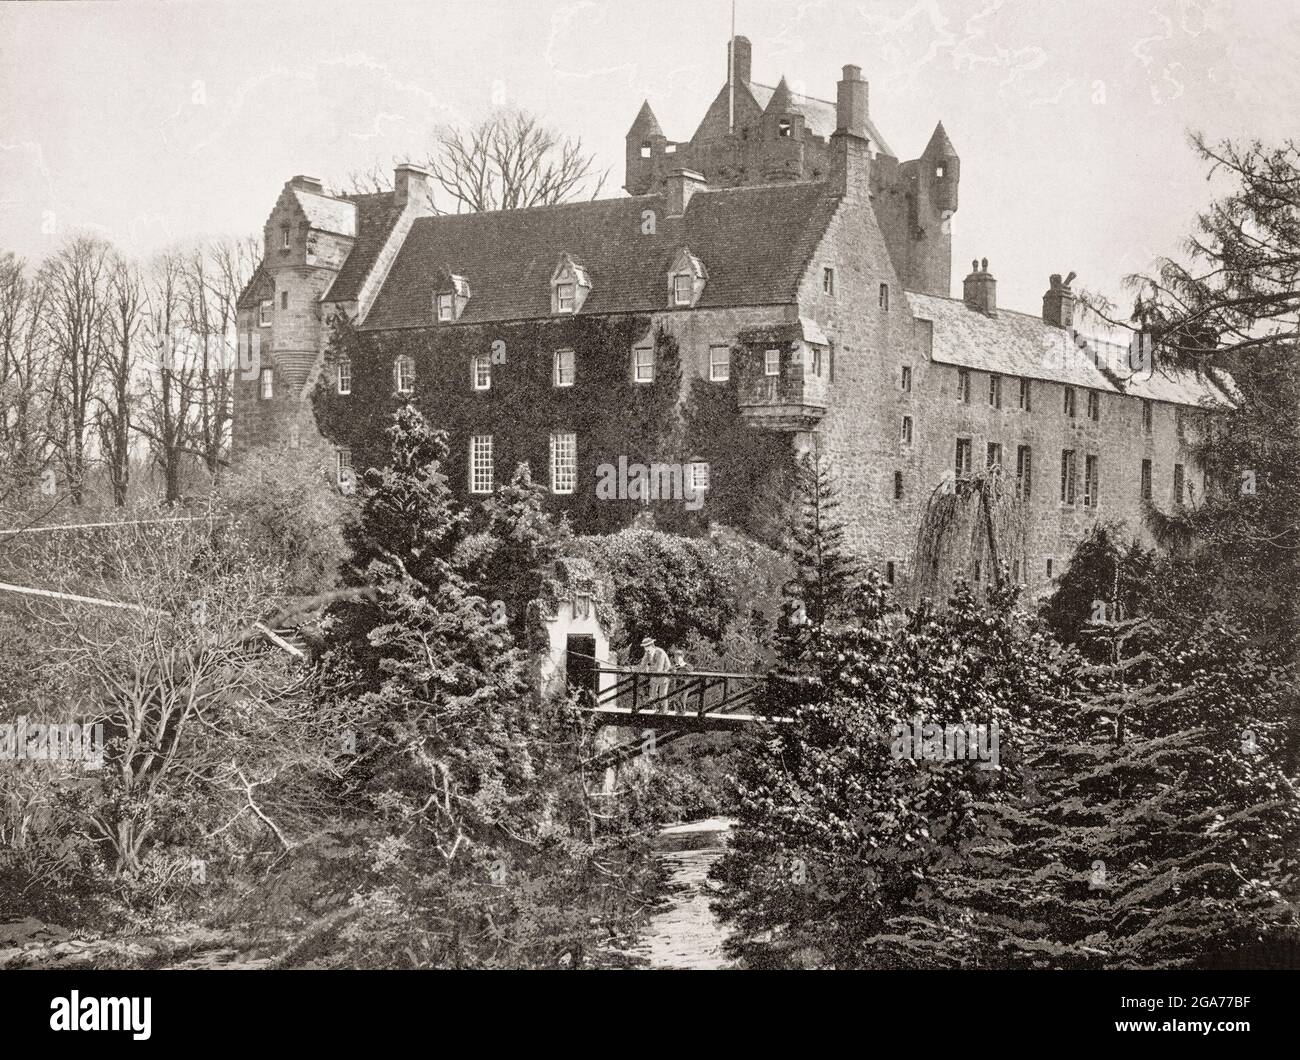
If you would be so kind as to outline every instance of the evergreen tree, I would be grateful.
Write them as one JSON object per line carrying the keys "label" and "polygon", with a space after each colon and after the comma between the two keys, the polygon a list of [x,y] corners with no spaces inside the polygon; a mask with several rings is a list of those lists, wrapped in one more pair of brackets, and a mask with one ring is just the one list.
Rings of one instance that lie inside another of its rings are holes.
{"label": "evergreen tree", "polygon": [[538,596],[551,565],[572,543],[572,533],[563,514],[558,519],[546,511],[547,487],[533,481],[528,463],[519,464],[509,483],[498,487],[475,514],[477,530],[460,541],[455,557],[457,565],[466,571],[481,593],[491,598],[495,617],[504,617],[517,638],[523,635],[527,604]]}
{"label": "evergreen tree", "polygon": [[1077,546],[1067,567],[1058,579],[1056,589],[1043,609],[1043,616],[1057,637],[1067,643],[1078,643],[1087,622],[1097,619],[1116,619],[1137,615],[1154,588],[1156,560],[1154,553],[1144,549],[1135,541],[1123,544],[1123,527],[1105,523],[1093,526]]}
{"label": "evergreen tree", "polygon": [[830,462],[814,452],[803,455],[795,476],[797,510],[791,536],[791,556],[796,568],[796,591],[802,606],[802,614],[812,626],[822,626],[847,617],[851,612],[861,573],[858,566],[845,549],[843,524],[838,519],[838,503]]}
{"label": "evergreen tree", "polygon": [[1297,837],[1297,794],[1279,764],[1280,688],[1238,631],[1211,615],[1186,636],[1146,617],[1090,624],[1085,634],[1098,661],[1084,670],[1078,705],[1037,711],[1027,733],[1024,797],[991,809],[970,863],[955,868],[942,883],[967,913],[960,936],[969,964],[1147,968],[1186,965],[1209,953],[1284,936],[1295,930],[1294,882],[1286,858]]}
{"label": "evergreen tree", "polygon": [[618,918],[616,890],[630,887],[640,852],[633,834],[621,855],[597,830],[572,770],[577,728],[560,704],[538,704],[529,686],[526,657],[455,562],[468,521],[453,503],[441,468],[447,452],[444,434],[431,430],[413,405],[398,409],[388,430],[390,463],[364,473],[365,498],[357,525],[348,533],[355,549],[352,579],[372,590],[371,598],[341,606],[331,615],[328,678],[353,728],[356,755],[343,793],[360,814],[364,846],[361,920],[346,931],[347,963],[451,966],[579,963],[592,958],[596,932],[591,919]]}
{"label": "evergreen tree", "polygon": [[[1069,694],[1059,699],[1030,698],[1018,748],[1023,760],[1018,797],[981,805],[976,839],[935,878],[950,913],[900,920],[912,952],[939,966],[1158,967],[1186,965],[1263,941],[1266,948],[1295,937],[1295,879],[1287,858],[1295,843],[1300,812],[1283,753],[1286,683],[1268,660],[1221,613],[1162,620],[1122,607],[1125,570],[1138,569],[1105,534],[1085,542],[1046,612],[1064,621],[1087,657]],[[1077,614],[1108,577],[1114,592],[1082,622]]]}
{"label": "evergreen tree", "polygon": [[[1057,697],[1063,684],[1059,649],[1030,630],[1023,615],[1013,610],[1014,590],[995,591],[989,612],[980,607],[963,581],[944,611],[901,611],[874,577],[865,590],[857,623],[818,628],[809,639],[809,668],[818,674],[782,704],[794,721],[778,727],[744,759],[738,777],[739,820],[728,852],[714,873],[724,889],[716,910],[739,930],[733,947],[754,963],[831,965],[837,967],[896,966],[925,962],[913,950],[907,923],[927,914],[937,920],[948,916],[946,900],[933,883],[978,835],[979,808],[1015,794],[1018,768],[1008,736],[1018,730],[1022,702],[1028,697]],[[963,740],[990,753],[982,763],[958,752],[957,729]],[[925,736],[926,747],[914,745],[910,735]]]}

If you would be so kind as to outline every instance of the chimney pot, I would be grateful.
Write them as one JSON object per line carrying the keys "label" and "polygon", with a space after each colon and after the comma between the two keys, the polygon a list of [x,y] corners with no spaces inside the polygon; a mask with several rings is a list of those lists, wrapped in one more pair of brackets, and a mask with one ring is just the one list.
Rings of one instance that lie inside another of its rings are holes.
{"label": "chimney pot", "polygon": [[861,78],[861,69],[853,65],[845,65],[842,70],[843,75],[837,86],[836,117],[836,132],[841,132],[867,139],[868,117],[868,83]]}
{"label": "chimney pot", "polygon": [[1075,308],[1075,297],[1070,285],[1077,273],[1071,271],[1062,283],[1060,274],[1051,274],[1049,289],[1043,296],[1042,315],[1044,322],[1052,326],[1064,329],[1072,328]]}
{"label": "chimney pot", "polygon": [[996,280],[988,271],[988,259],[972,260],[972,273],[965,278],[963,286],[963,300],[971,308],[993,317],[997,313],[996,297]]}

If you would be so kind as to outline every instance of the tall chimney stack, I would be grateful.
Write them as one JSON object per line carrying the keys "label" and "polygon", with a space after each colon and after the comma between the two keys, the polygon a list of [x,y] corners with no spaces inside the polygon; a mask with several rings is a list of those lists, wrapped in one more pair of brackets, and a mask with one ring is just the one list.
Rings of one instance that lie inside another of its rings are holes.
{"label": "tall chimney stack", "polygon": [[1043,319],[1047,324],[1064,329],[1072,328],[1075,308],[1075,296],[1070,285],[1077,273],[1071,271],[1063,282],[1060,274],[1051,274],[1049,290],[1043,295],[1042,308]]}
{"label": "tall chimney stack", "polygon": [[667,217],[679,217],[684,214],[691,198],[696,191],[707,190],[708,185],[705,177],[697,172],[681,168],[672,171],[665,181],[665,192],[667,203]]}
{"label": "tall chimney stack", "polygon": [[868,101],[868,83],[862,79],[860,67],[850,64],[842,67],[842,78],[837,84],[837,101],[836,106],[837,132],[844,132],[866,139],[868,135],[867,129]]}
{"label": "tall chimney stack", "polygon": [[398,208],[405,208],[409,201],[423,201],[432,206],[432,178],[430,173],[421,167],[406,162],[395,167],[393,201]]}
{"label": "tall chimney stack", "polygon": [[988,261],[986,257],[981,261],[972,261],[972,271],[964,280],[963,293],[964,302],[971,308],[990,316],[996,315],[996,280],[988,270]]}
{"label": "tall chimney stack", "polygon": [[733,72],[731,66],[732,58],[734,54],[734,77],[736,83],[748,85],[751,79],[752,46],[750,40],[741,34],[733,38],[729,45],[728,67],[729,77],[728,83],[731,83],[731,76]]}

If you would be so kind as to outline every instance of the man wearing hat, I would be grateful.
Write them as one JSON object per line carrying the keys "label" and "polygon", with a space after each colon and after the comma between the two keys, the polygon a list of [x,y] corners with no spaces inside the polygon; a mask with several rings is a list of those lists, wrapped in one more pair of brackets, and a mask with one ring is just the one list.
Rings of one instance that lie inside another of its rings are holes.
{"label": "man wearing hat", "polygon": [[[667,674],[671,669],[671,663],[667,652],[657,646],[653,638],[647,635],[641,643],[643,654],[639,669],[654,675],[649,680],[649,699],[654,700],[664,697],[668,694],[669,682]],[[659,703],[655,709],[662,710],[667,709],[667,703]]]}

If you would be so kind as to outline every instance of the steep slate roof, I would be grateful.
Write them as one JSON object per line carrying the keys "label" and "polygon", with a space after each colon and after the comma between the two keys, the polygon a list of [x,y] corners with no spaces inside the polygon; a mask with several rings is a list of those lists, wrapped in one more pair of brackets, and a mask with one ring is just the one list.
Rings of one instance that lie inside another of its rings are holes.
{"label": "steep slate roof", "polygon": [[[668,218],[664,196],[650,195],[526,209],[417,218],[363,326],[369,330],[433,325],[434,289],[443,270],[466,277],[472,292],[459,324],[551,317],[550,278],[563,253],[586,268],[593,287],[579,315],[668,310],[667,274],[676,253],[684,245],[705,263],[709,279],[695,308],[793,303],[805,269],[839,202],[826,183],[804,182],[695,192],[682,218]],[[645,210],[655,211],[656,233],[642,234],[642,217]]]}
{"label": "steep slate roof", "polygon": [[356,235],[357,221],[357,211],[355,203],[349,200],[306,191],[294,186],[293,194],[312,228],[331,233],[352,236]]}
{"label": "steep slate roof", "polygon": [[257,308],[262,300],[264,295],[269,293],[271,281],[269,275],[260,262],[237,299],[236,307],[240,309],[249,308]]}
{"label": "steep slate roof", "polygon": [[394,203],[391,191],[343,196],[355,205],[357,215],[356,240],[343,266],[322,301],[328,302],[351,301],[357,297],[361,287],[401,211]]}
{"label": "steep slate roof", "polygon": [[1036,316],[1000,309],[994,318],[969,307],[961,300],[906,291],[914,317],[933,321],[932,359],[937,362],[1002,374],[1021,376],[1118,393],[1120,388],[1074,346],[1065,330],[1051,326]]}
{"label": "steep slate roof", "polygon": [[[790,91],[789,96],[792,109],[804,116],[806,126],[811,132],[828,139],[835,132],[838,122],[835,103]],[[759,107],[765,111],[776,91],[775,87],[767,86],[751,81],[748,86]],[[894,154],[869,116],[867,120],[868,131],[871,141],[881,153],[888,155]]]}
{"label": "steep slate roof", "polygon": [[1137,397],[1158,401],[1199,406],[1230,406],[1235,403],[1228,388],[1234,386],[1229,376],[1222,382],[1200,372],[1157,364],[1149,373],[1136,373],[1122,380],[1125,392]]}
{"label": "steep slate roof", "polygon": [[1228,404],[1227,393],[1205,374],[1163,366],[1150,373],[1131,374],[1099,369],[1086,351],[1076,347],[1068,331],[1048,324],[1037,316],[1000,309],[994,318],[971,308],[961,300],[906,291],[913,316],[933,322],[932,359],[937,362],[994,373],[1031,378],[1180,404],[1199,406]]}

